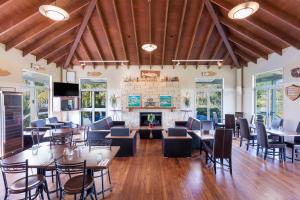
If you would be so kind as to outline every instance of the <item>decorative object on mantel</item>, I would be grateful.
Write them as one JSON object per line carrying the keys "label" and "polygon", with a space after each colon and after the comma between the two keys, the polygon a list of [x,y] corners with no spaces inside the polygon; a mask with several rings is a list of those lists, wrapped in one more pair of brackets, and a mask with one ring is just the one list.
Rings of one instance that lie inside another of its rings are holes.
{"label": "decorative object on mantel", "polygon": [[300,86],[294,85],[295,84],[291,85],[285,88],[285,93],[288,98],[293,101],[297,100],[300,96]]}
{"label": "decorative object on mantel", "polygon": [[207,71],[205,72],[201,72],[201,76],[205,76],[206,77],[211,76],[215,76],[217,73],[213,71]]}
{"label": "decorative object on mantel", "polygon": [[291,76],[295,78],[300,78],[300,67],[296,68],[295,68],[291,70]]}
{"label": "decorative object on mantel", "polygon": [[139,95],[129,95],[128,98],[128,107],[141,107],[141,96]]}
{"label": "decorative object on mantel", "polygon": [[160,71],[146,70],[141,70],[141,76],[139,76],[143,79],[150,80],[148,79],[152,80],[156,80],[160,78]]}
{"label": "decorative object on mantel", "polygon": [[149,123],[149,127],[152,128],[153,128],[154,124],[153,123],[155,119],[155,115],[151,113],[152,114],[148,114],[147,119]]}
{"label": "decorative object on mantel", "polygon": [[147,100],[144,104],[145,107],[151,107],[156,106],[156,102],[153,101],[153,98],[147,98]]}
{"label": "decorative object on mantel", "polygon": [[119,98],[116,94],[112,94],[110,98],[110,100],[112,108],[114,108],[114,110],[117,106],[117,99]]}
{"label": "decorative object on mantel", "polygon": [[190,106],[190,97],[187,91],[186,94],[183,98],[184,104],[186,109],[188,109]]}
{"label": "decorative object on mantel", "polygon": [[99,77],[103,74],[100,72],[87,72],[87,76],[92,77]]}
{"label": "decorative object on mantel", "polygon": [[4,69],[1,69],[0,67],[0,76],[9,76],[11,74],[8,70]]}
{"label": "decorative object on mantel", "polygon": [[30,66],[30,68],[36,71],[46,71],[46,68],[41,66],[42,65],[31,63]]}
{"label": "decorative object on mantel", "polygon": [[76,72],[74,71],[67,71],[66,74],[66,79],[67,83],[76,83]]}
{"label": "decorative object on mantel", "polygon": [[172,96],[166,95],[160,95],[160,107],[172,107]]}

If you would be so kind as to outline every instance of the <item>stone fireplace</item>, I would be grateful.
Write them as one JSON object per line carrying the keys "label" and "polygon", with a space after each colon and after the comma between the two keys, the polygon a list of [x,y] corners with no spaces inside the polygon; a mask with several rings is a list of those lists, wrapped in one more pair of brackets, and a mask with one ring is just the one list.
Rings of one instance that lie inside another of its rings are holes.
{"label": "stone fireplace", "polygon": [[155,117],[155,119],[153,123],[156,126],[162,126],[162,112],[140,112],[140,126],[148,126],[149,124],[148,120],[147,119],[147,118],[149,114],[153,114]]}

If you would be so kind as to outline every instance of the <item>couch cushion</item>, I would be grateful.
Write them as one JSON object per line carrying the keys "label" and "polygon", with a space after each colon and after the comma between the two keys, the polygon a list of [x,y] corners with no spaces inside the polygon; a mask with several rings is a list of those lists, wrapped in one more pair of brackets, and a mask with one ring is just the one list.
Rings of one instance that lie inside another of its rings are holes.
{"label": "couch cushion", "polygon": [[51,123],[58,123],[58,121],[57,117],[51,117],[47,119],[49,120],[48,121]]}
{"label": "couch cushion", "polygon": [[31,124],[32,127],[36,127],[40,128],[41,127],[45,127],[46,123],[47,122],[43,119],[39,119],[39,120],[32,121]]}
{"label": "couch cushion", "polygon": [[130,132],[130,129],[128,128],[116,127],[112,127],[111,130],[111,136],[129,136]]}
{"label": "couch cushion", "polygon": [[91,129],[92,130],[108,130],[110,129],[107,124],[106,119],[101,119],[103,120],[99,120],[93,123],[92,122]]}
{"label": "couch cushion", "polygon": [[168,135],[171,136],[186,136],[187,134],[187,129],[183,127],[178,127],[174,128],[168,128]]}
{"label": "couch cushion", "polygon": [[200,130],[201,124],[201,122],[199,120],[195,119],[192,121],[192,125],[190,129],[193,130]]}

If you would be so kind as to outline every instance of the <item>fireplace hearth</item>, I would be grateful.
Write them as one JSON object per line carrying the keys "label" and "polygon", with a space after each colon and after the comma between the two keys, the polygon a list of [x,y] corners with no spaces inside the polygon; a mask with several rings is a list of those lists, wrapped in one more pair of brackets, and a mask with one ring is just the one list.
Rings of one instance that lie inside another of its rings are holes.
{"label": "fireplace hearth", "polygon": [[162,124],[162,112],[140,112],[140,126],[148,126],[149,124],[148,120],[147,119],[149,114],[153,114],[155,117],[155,119],[153,123],[154,126],[161,126]]}

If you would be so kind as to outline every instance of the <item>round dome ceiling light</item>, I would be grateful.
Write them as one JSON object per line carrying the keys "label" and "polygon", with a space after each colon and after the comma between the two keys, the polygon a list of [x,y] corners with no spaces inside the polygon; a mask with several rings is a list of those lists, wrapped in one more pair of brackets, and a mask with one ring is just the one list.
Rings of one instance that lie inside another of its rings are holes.
{"label": "round dome ceiling light", "polygon": [[249,2],[246,2],[239,4],[230,10],[228,14],[228,17],[232,19],[243,19],[248,17],[256,12],[259,8],[259,4],[257,2],[251,1],[247,1]]}
{"label": "round dome ceiling light", "polygon": [[69,14],[63,9],[59,7],[52,5],[43,5],[39,7],[39,12],[46,17],[51,19],[55,21],[64,21],[69,19]]}
{"label": "round dome ceiling light", "polygon": [[148,52],[151,52],[157,49],[157,45],[153,44],[144,44],[143,46],[142,44],[142,49]]}

